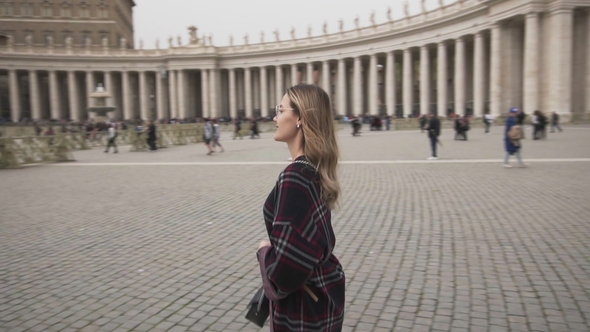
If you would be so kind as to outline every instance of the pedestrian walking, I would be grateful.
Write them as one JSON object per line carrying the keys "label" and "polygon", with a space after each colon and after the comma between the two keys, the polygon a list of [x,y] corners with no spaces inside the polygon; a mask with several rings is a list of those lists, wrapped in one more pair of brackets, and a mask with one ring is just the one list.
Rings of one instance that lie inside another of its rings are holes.
{"label": "pedestrian walking", "polygon": [[156,132],[156,127],[153,121],[149,121],[147,127],[147,131],[148,139],[147,137],[150,152],[154,152],[157,150],[156,143],[157,139]]}
{"label": "pedestrian walking", "polygon": [[213,124],[213,129],[212,142],[211,144],[213,149],[215,149],[217,145],[218,146],[221,148],[221,152],[224,152],[224,148],[223,147],[220,143],[220,127],[217,120],[215,119],[212,120]]}
{"label": "pedestrian walking", "polygon": [[517,114],[519,114],[519,110],[516,108],[510,108],[509,116],[506,122],[504,139],[505,141],[505,148],[506,152],[504,160],[504,167],[509,168],[513,167],[509,163],[509,159],[511,155],[515,154],[518,161],[519,167],[527,167],[522,161],[521,154],[522,142],[522,132],[523,134],[522,126],[517,124]]}
{"label": "pedestrian walking", "polygon": [[488,134],[490,133],[490,127],[493,122],[493,117],[490,113],[490,111],[486,111],[483,118],[485,126],[485,133]]}
{"label": "pedestrian walking", "polygon": [[206,117],[206,122],[204,128],[204,136],[203,134],[204,142],[205,144],[208,149],[208,151],[207,155],[211,155],[214,151],[211,146],[211,142],[213,135],[213,126],[210,119]]}
{"label": "pedestrian walking", "polygon": [[560,125],[560,119],[559,114],[555,113],[557,112],[552,112],[551,123],[551,133],[554,133],[554,129],[556,128],[561,132],[563,131]]}
{"label": "pedestrian walking", "polygon": [[239,119],[235,119],[234,122],[234,135],[232,139],[234,139],[235,140],[239,135],[240,139],[243,139],[243,136],[241,132],[241,122]]}
{"label": "pedestrian walking", "polygon": [[114,147],[114,153],[118,153],[118,151],[116,143],[116,139],[118,135],[116,124],[110,124],[109,128],[108,129],[108,142],[106,148],[105,153],[109,153],[110,147]]}
{"label": "pedestrian walking", "polygon": [[428,115],[429,121],[426,127],[427,132],[429,139],[431,147],[431,157],[428,158],[428,160],[438,160],[437,153],[437,148],[438,138],[440,135],[441,129],[440,125],[440,121],[436,114],[430,113]]}
{"label": "pedestrian walking", "polygon": [[333,253],[336,241],[331,222],[331,211],[335,208],[341,192],[337,176],[339,153],[330,100],[326,92],[317,86],[305,84],[299,84],[288,89],[277,109],[275,140],[287,144],[293,160],[280,174],[275,186],[264,203],[264,219],[269,241],[262,241],[257,252],[263,284],[264,295],[270,300],[270,330],[275,332],[290,331],[319,331],[330,332],[341,331],[343,326],[345,298],[345,274],[339,261]]}
{"label": "pedestrian walking", "polygon": [[250,139],[259,138],[260,138],[259,132],[258,130],[258,126],[257,122],[255,118],[254,117],[251,121],[251,124]]}

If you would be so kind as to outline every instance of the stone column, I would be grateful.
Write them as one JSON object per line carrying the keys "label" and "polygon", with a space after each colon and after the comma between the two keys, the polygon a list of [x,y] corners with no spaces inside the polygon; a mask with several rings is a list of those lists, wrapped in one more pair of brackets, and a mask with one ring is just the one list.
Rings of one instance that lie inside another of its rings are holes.
{"label": "stone column", "polygon": [[483,116],[484,110],[484,90],[485,86],[484,75],[484,40],[481,32],[475,34],[474,64],[474,77],[473,81],[474,101],[474,116],[479,117]]}
{"label": "stone column", "polygon": [[238,115],[237,112],[236,86],[236,77],[235,70],[236,69],[233,68],[229,69],[229,98],[230,116],[232,119],[236,119]]}
{"label": "stone column", "polygon": [[570,114],[572,110],[572,73],[573,35],[573,9],[569,7],[561,7],[550,12],[551,32],[553,37],[551,42],[550,55],[549,53],[550,63],[549,85],[550,87],[550,107],[546,112],[553,112]]}
{"label": "stone column", "polygon": [[252,87],[251,68],[245,68],[244,77],[244,83],[245,89],[244,87],[245,95],[245,107],[246,117],[250,119],[253,115],[252,94]]}
{"label": "stone column", "polygon": [[412,55],[410,49],[405,49],[403,55],[403,102],[404,116],[407,116],[412,113],[413,99],[413,91],[412,68]]}
{"label": "stone column", "polygon": [[460,37],[456,39],[455,52],[455,114],[459,114],[461,115],[465,114],[465,49],[464,38]]}
{"label": "stone column", "polygon": [[122,92],[123,116],[125,120],[133,120],[133,113],[131,101],[132,101],[129,73],[128,71],[122,71]]}
{"label": "stone column", "polygon": [[353,113],[356,115],[364,114],[362,107],[362,76],[361,78],[362,72],[362,65],[360,56],[354,59],[353,86]]}
{"label": "stone column", "polygon": [[439,116],[446,116],[448,96],[447,73],[447,52],[446,45],[443,41],[438,44],[437,58],[438,56],[437,63],[437,110]]}
{"label": "stone column", "polygon": [[261,68],[260,66],[260,87],[261,103],[260,101],[261,109],[261,116],[269,115],[268,96],[267,70],[266,67],[262,66]]}
{"label": "stone column", "polygon": [[210,100],[210,109],[209,116],[214,118],[219,116],[218,107],[219,102],[218,104],[217,73],[217,69],[213,69],[209,70],[209,78],[210,86],[209,84]]}
{"label": "stone column", "polygon": [[95,106],[94,103],[94,99],[89,96],[95,91],[96,86],[94,77],[94,73],[91,71],[87,71],[86,74],[86,81],[87,99],[87,103],[88,107],[92,107]]}
{"label": "stone column", "polygon": [[169,88],[170,115],[171,118],[175,118],[179,117],[178,108],[178,103],[177,105],[178,100],[177,89],[177,79],[176,70],[169,70],[169,76],[168,80]]}
{"label": "stone column", "polygon": [[491,28],[491,35],[490,78],[490,112],[494,117],[498,116],[502,113],[501,108],[501,32],[501,28],[497,22]]}
{"label": "stone column", "polygon": [[525,28],[524,64],[524,71],[523,75],[524,81],[523,102],[523,108],[526,113],[531,113],[538,109],[539,103],[539,21],[538,13],[529,13],[526,15]]}
{"label": "stone column", "polygon": [[306,80],[308,84],[315,84],[313,77],[313,63],[307,63]]}
{"label": "stone column", "polygon": [[104,74],[104,79],[105,85],[104,87],[107,92],[110,93],[111,97],[107,98],[106,103],[107,106],[114,106],[116,105],[115,98],[115,94],[112,76],[112,73],[109,71],[105,71]]}
{"label": "stone column", "polygon": [[34,70],[29,70],[29,86],[30,94],[31,116],[32,120],[39,120],[41,117],[39,94],[38,73]]}
{"label": "stone column", "polygon": [[68,98],[69,102],[70,118],[74,121],[79,122],[81,119],[79,107],[78,96],[79,91],[78,89],[78,85],[76,81],[76,76],[74,71],[68,71]]}
{"label": "stone column", "polygon": [[347,114],[346,99],[346,64],[344,59],[338,59],[338,73],[337,96],[338,94],[337,110],[338,114],[343,116]]}
{"label": "stone column", "polygon": [[321,84],[323,89],[325,90],[329,97],[331,97],[331,87],[330,76],[331,78],[330,71],[330,66],[329,61],[324,61],[322,64],[322,82]]}
{"label": "stone column", "polygon": [[292,86],[297,85],[299,82],[297,75],[298,73],[298,68],[297,64],[292,64],[291,67],[291,76]]}
{"label": "stone column", "polygon": [[187,100],[186,96],[187,86],[186,74],[185,70],[180,69],[178,72],[177,92],[178,94],[178,113],[180,118],[183,119],[188,116],[187,107]]}
{"label": "stone column", "polygon": [[430,58],[429,51],[427,46],[422,46],[420,50],[420,110],[421,114],[426,114],[430,113],[430,108],[429,110],[430,102]]}
{"label": "stone column", "polygon": [[149,99],[148,95],[147,86],[146,71],[139,71],[139,94],[140,94],[139,98],[141,119],[145,121],[147,120],[151,120],[150,111]]}
{"label": "stone column", "polygon": [[12,122],[18,122],[21,116],[21,108],[20,93],[18,77],[16,70],[11,69],[9,72],[9,83],[10,97],[11,117]]}
{"label": "stone column", "polygon": [[205,117],[209,117],[210,115],[209,92],[209,77],[208,70],[206,69],[201,69],[201,85],[202,107],[202,116]]}
{"label": "stone column", "polygon": [[285,93],[285,91],[283,87],[283,70],[281,66],[280,65],[275,67],[275,76],[276,94],[277,98],[276,102],[279,103],[282,99]]}
{"label": "stone column", "polygon": [[156,119],[162,119],[167,118],[165,110],[165,105],[164,92],[163,83],[164,85],[162,74],[160,70],[157,70],[156,73],[155,81],[156,89]]}
{"label": "stone column", "polygon": [[49,70],[49,79],[50,101],[50,114],[51,119],[55,119],[59,120],[62,118],[61,113],[60,101],[59,94],[59,87],[57,79],[57,73],[53,70]]}
{"label": "stone column", "polygon": [[387,115],[395,115],[395,102],[396,104],[395,95],[396,88],[395,85],[395,60],[393,52],[388,52],[386,56],[385,77],[386,79],[385,90],[387,109]]}
{"label": "stone column", "polygon": [[372,115],[379,115],[378,100],[378,86],[377,63],[377,57],[374,53],[370,56],[369,71],[369,113]]}

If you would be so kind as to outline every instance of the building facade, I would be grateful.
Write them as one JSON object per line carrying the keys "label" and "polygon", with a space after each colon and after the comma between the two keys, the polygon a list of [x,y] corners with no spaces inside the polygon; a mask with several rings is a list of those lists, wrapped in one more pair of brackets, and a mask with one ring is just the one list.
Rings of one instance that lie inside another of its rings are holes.
{"label": "building facade", "polygon": [[[119,47],[121,40],[125,40],[125,47],[133,48],[134,35],[133,30],[133,8],[135,4],[133,0],[16,0],[0,2],[0,34],[6,38],[11,38],[11,43],[25,45],[29,43],[41,47],[47,46],[62,47],[69,43],[76,47],[87,45],[97,48],[105,43],[111,47]],[[3,44],[9,43],[5,38]]]}
{"label": "building facade", "polygon": [[0,75],[7,83],[0,94],[0,115],[16,121],[22,118],[85,120],[88,115],[86,109],[92,102],[88,96],[100,82],[112,95],[108,103],[117,107],[116,119],[147,119],[255,116],[272,115],[287,87],[302,82],[320,85],[332,98],[334,112],[339,115],[388,114],[400,117],[433,112],[443,115],[454,113],[480,116],[488,110],[494,115],[505,114],[510,107],[520,107],[530,114],[535,110],[563,113],[564,118],[588,119],[590,107],[590,2],[586,0],[459,0],[454,3],[397,20],[328,34],[325,28],[322,34],[297,37],[293,31],[289,39],[281,39],[277,31],[272,41],[250,45],[247,35],[242,43],[216,48],[209,38],[199,38],[195,28],[189,28],[189,42],[185,44],[170,39],[166,48],[143,50],[105,44],[100,47],[63,45],[40,45],[13,40],[0,49]]}

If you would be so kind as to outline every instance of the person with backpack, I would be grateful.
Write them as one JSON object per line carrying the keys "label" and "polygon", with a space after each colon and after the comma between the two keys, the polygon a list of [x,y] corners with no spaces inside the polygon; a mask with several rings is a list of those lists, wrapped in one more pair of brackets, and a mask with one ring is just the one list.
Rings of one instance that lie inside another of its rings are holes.
{"label": "person with backpack", "polygon": [[522,126],[517,124],[517,120],[516,117],[519,112],[518,108],[511,108],[506,123],[504,141],[505,139],[505,146],[506,154],[504,160],[504,167],[509,168],[513,168],[509,163],[510,155],[516,154],[517,159],[520,167],[526,167],[526,164],[522,163],[521,152]]}

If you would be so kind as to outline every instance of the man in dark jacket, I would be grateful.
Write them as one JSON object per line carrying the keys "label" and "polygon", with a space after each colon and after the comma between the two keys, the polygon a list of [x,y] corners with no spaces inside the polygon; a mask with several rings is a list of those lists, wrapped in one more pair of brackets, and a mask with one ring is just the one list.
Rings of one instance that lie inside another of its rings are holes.
{"label": "man in dark jacket", "polygon": [[551,131],[549,132],[553,133],[555,128],[556,128],[561,132],[563,131],[559,123],[559,116],[556,112],[552,112],[551,123]]}
{"label": "man in dark jacket", "polygon": [[432,156],[427,159],[429,160],[438,160],[436,149],[437,144],[441,129],[440,122],[436,114],[431,113],[428,115],[429,121],[427,127],[429,140],[430,140],[432,152]]}

